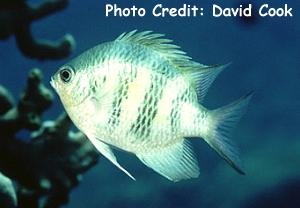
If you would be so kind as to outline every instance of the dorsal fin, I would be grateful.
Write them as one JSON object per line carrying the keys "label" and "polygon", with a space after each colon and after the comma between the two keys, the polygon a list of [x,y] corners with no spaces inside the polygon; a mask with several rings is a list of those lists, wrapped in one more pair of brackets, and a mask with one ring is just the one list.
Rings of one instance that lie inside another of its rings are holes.
{"label": "dorsal fin", "polygon": [[137,30],[133,30],[133,31],[127,33],[123,33],[114,41],[121,41],[133,43],[142,45],[146,47],[148,47],[158,52],[172,63],[178,70],[182,72],[195,69],[196,68],[201,68],[206,67],[206,66],[196,62],[192,61],[191,62],[191,57],[187,56],[185,51],[180,50],[179,46],[172,44],[173,41],[169,39],[163,38],[164,34],[152,33],[154,32],[150,31],[137,32]]}
{"label": "dorsal fin", "polygon": [[132,43],[139,44],[152,49],[158,52],[167,59],[168,59],[173,66],[180,72],[188,77],[189,81],[191,81],[193,86],[197,93],[198,101],[202,102],[210,86],[219,73],[228,65],[207,66],[191,60],[193,59],[185,54],[187,53],[179,49],[181,48],[175,44],[171,44],[173,41],[169,39],[163,38],[164,34],[153,33],[152,31],[137,32],[137,30],[132,31],[127,33],[122,33],[115,41],[129,42]]}
{"label": "dorsal fin", "polygon": [[226,64],[224,65],[206,66],[206,67],[199,69],[189,70],[185,72],[184,71],[185,76],[189,79],[193,86],[195,90],[196,89],[198,101],[201,103],[203,102],[204,98],[207,93],[210,86],[221,71],[225,68],[231,64]]}

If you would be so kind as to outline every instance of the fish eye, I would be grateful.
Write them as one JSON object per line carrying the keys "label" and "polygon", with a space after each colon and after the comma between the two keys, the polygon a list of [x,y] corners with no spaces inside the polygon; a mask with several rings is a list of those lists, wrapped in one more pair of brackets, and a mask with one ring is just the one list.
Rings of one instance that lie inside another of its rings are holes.
{"label": "fish eye", "polygon": [[71,82],[69,81],[71,80],[73,75],[73,71],[72,68],[68,67],[64,67],[60,70],[59,75],[61,80],[65,83]]}

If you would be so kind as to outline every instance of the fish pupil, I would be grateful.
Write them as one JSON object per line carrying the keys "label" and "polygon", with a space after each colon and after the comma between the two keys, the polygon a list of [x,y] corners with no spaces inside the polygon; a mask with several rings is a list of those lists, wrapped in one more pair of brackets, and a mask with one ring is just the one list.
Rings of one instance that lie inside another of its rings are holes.
{"label": "fish pupil", "polygon": [[69,68],[65,68],[61,70],[60,73],[60,77],[62,81],[66,83],[70,81],[71,79],[72,72],[71,71]]}

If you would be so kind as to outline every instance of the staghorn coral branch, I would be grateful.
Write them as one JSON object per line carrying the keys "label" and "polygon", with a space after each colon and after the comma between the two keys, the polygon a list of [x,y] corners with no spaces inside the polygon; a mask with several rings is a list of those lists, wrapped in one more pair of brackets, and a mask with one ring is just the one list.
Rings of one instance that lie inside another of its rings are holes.
{"label": "staghorn coral branch", "polygon": [[2,115],[8,111],[9,109],[13,107],[13,103],[14,103],[13,97],[4,87],[0,85],[0,115]]}
{"label": "staghorn coral branch", "polygon": [[[41,83],[42,77],[41,71],[37,69],[33,69],[29,74],[28,79],[27,86],[25,90],[21,96],[21,98],[17,106],[9,108],[7,107],[5,112],[5,109],[1,110],[5,113],[0,117],[0,123],[1,135],[12,135],[16,132],[22,129],[33,130],[38,129],[41,125],[40,115],[44,111],[49,108],[52,102],[53,96],[50,90],[49,90]],[[12,105],[11,96],[7,90],[3,87],[1,87],[2,91],[0,95],[2,98],[3,103],[0,103],[0,105],[6,105],[6,106]],[[3,97],[7,96],[6,99]]]}
{"label": "staghorn coral branch", "polygon": [[69,2],[67,1],[69,0],[49,0],[45,1],[41,4],[37,6],[32,6],[28,5],[28,7],[31,9],[28,9],[29,18],[31,21],[39,19],[47,16],[55,12],[57,12],[61,10],[66,8]]}
{"label": "staghorn coral branch", "polygon": [[32,22],[36,20],[63,9],[68,5],[68,0],[49,0],[45,1],[38,6],[33,7],[29,5],[23,0],[2,0],[0,3],[0,39],[6,39],[12,35],[14,35],[18,46],[21,51],[25,56],[42,60],[47,59],[59,59],[64,58],[71,53],[75,46],[75,42],[73,38],[70,34],[65,35],[61,40],[54,42],[47,41],[35,40],[32,36],[30,28]]}
{"label": "staghorn coral branch", "polygon": [[[53,97],[51,91],[42,84],[42,76],[41,71],[37,69],[32,69],[29,74],[27,85],[17,105],[15,105],[9,92],[5,88],[0,86],[0,162],[0,171],[8,177],[16,182],[16,189],[18,200],[18,208],[57,208],[68,201],[68,197],[71,190],[80,183],[81,174],[88,170],[97,163],[99,155],[92,145],[81,132],[74,132],[70,130],[71,122],[67,115],[63,112],[55,121],[42,121],[41,117],[42,113],[50,107]],[[25,137],[16,133],[24,129],[28,129],[31,133]],[[0,188],[2,183],[0,179]]]}
{"label": "staghorn coral branch", "polygon": [[0,207],[3,208],[13,208],[17,207],[17,202],[16,193],[11,180],[7,177],[4,175],[0,173]]}

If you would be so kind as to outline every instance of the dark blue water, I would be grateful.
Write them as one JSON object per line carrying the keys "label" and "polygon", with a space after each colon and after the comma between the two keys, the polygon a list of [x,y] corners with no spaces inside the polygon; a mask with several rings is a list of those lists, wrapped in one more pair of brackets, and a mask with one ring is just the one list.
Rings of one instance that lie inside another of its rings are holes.
{"label": "dark blue water", "polygon": [[[142,18],[104,17],[104,5],[109,2],[116,3],[112,1],[72,1],[66,10],[34,23],[32,29],[35,37],[54,40],[69,32],[76,38],[76,49],[72,55],[74,57],[90,47],[102,42],[112,40],[124,31],[139,30],[151,30],[165,34],[183,48],[194,60],[207,65],[233,62],[216,80],[210,89],[204,105],[211,109],[223,106],[252,90],[256,91],[248,110],[231,137],[239,146],[246,173],[245,177],[238,175],[201,140],[193,141],[202,173],[198,179],[174,183],[168,181],[144,166],[133,156],[122,152],[117,153],[118,159],[138,180],[134,182],[105,159],[83,176],[83,182],[72,192],[70,203],[65,208],[132,207],[188,207],[220,207],[224,208],[243,207],[297,207],[298,202],[294,195],[300,195],[300,66],[300,2],[273,1],[272,5],[279,6],[287,2],[293,9],[293,18],[263,18],[256,16],[250,20],[241,18],[213,18],[210,12],[212,3],[206,0],[196,1],[124,1],[118,5],[124,7],[134,5],[147,8],[148,15]],[[25,58],[17,49],[14,38],[0,43],[0,64],[1,68],[0,83],[12,90],[16,97],[23,88],[29,69],[36,67],[43,69],[45,82],[49,81],[50,75],[54,73],[60,65],[70,59],[41,62]],[[155,18],[150,14],[152,6],[160,2],[167,6],[178,6],[184,3],[196,4],[205,9],[204,16],[193,18]],[[63,110],[60,101],[56,98],[54,105],[44,116],[48,119],[53,119]],[[239,5],[237,0],[236,3],[219,3],[225,6]],[[29,1],[34,3],[40,1]]]}

